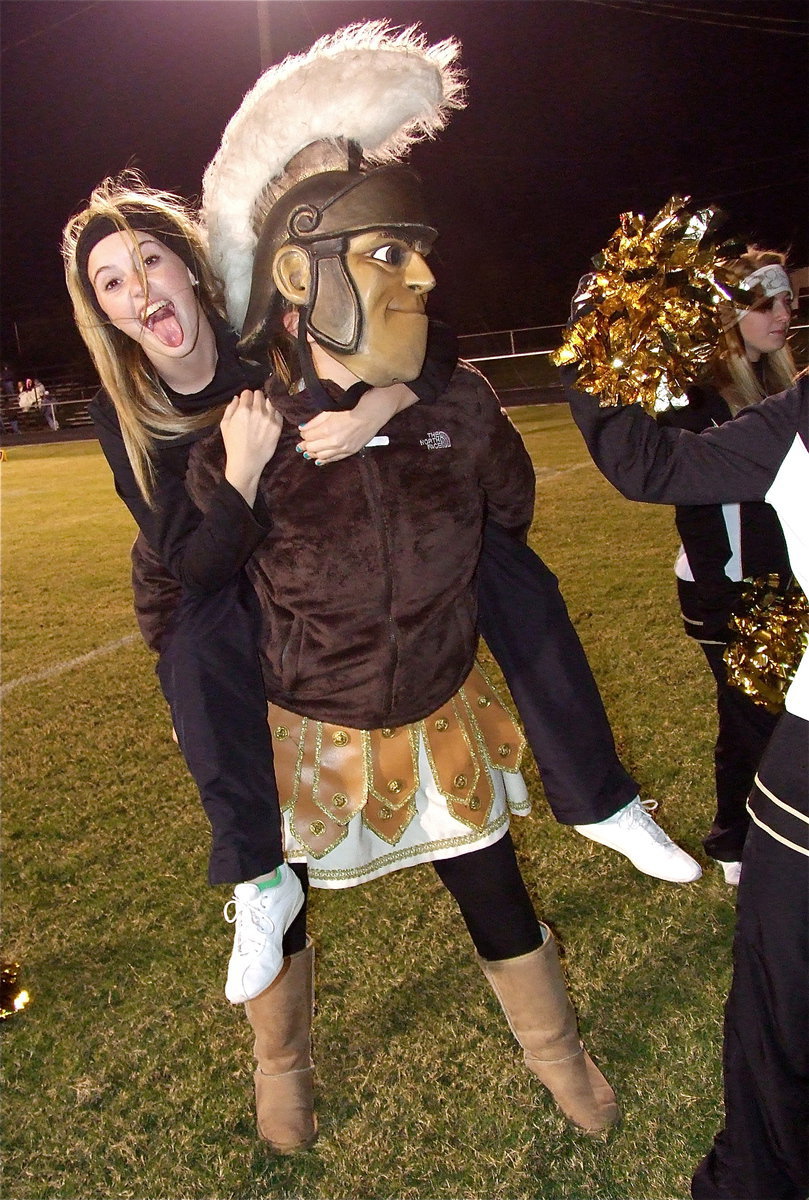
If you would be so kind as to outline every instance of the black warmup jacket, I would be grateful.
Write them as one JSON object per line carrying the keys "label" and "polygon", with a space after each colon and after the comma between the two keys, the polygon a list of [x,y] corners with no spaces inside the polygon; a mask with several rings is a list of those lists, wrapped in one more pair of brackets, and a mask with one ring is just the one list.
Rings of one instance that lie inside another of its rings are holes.
{"label": "black warmup jacket", "polygon": [[[117,413],[105,390],[100,390],[88,407],[102,449],[113,474],[115,490],[132,514],[142,536],[168,574],[167,587],[174,580],[178,597],[182,588],[202,594],[216,592],[241,569],[268,532],[271,521],[260,499],[253,510],[226,480],[219,481],[204,513],[192,502],[185,484],[191,446],[212,432],[212,427],[159,443],[154,459],[156,477],[152,508],[146,503],[139,489],[126,450]],[[195,414],[217,409],[248,387],[262,387],[267,370],[246,365],[236,355],[237,336],[221,319],[214,324],[219,358],[214,378],[205,389],[189,397],[167,390],[173,405],[182,413]]]}
{"label": "black warmup jacket", "polygon": [[[785,584],[791,573],[785,540],[777,515],[770,505],[762,501],[745,501],[738,505],[739,545],[732,545],[723,505],[678,504],[675,510],[675,521],[694,581],[678,579],[678,590],[686,634],[701,642],[726,643],[729,637],[728,623],[744,587],[743,581],[729,579],[725,569],[735,552],[739,553],[742,579],[777,574]],[[733,418],[728,404],[715,388],[694,386],[688,388],[689,405],[663,414],[657,418],[660,425],[700,433],[706,429],[720,426]]]}
{"label": "black warmup jacket", "polygon": [[[804,591],[809,593],[809,377],[803,376],[792,388],[744,410],[736,419],[698,434],[662,427],[637,404],[601,409],[594,397],[575,391],[575,370],[566,368],[562,372],[572,413],[596,464],[609,481],[627,498],[646,502],[711,504],[769,500],[776,511],[787,543],[792,571]],[[801,855],[809,854],[809,780],[802,777],[787,804],[777,802],[766,792],[755,789],[748,806],[757,825]],[[809,655],[805,652],[786,696],[786,711],[775,733],[788,728],[795,747],[795,761],[804,761],[809,731]]]}

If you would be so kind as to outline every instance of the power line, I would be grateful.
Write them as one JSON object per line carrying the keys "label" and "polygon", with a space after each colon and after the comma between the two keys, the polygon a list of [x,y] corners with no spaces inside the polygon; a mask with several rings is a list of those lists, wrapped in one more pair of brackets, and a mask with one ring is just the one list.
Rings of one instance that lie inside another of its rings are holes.
{"label": "power line", "polygon": [[744,158],[736,155],[724,162],[715,162],[711,165],[703,168],[706,174],[714,174],[719,171],[734,170],[741,168],[759,166],[771,162],[776,162],[784,164],[791,163],[791,160],[803,160],[809,153],[807,149],[797,148],[791,151],[773,155]]}
{"label": "power line", "polygon": [[[805,28],[807,24],[805,18],[789,18],[766,16],[759,16],[758,14],[741,12],[737,9],[733,11],[718,11],[714,8],[698,8],[681,4],[667,3],[663,0],[647,0],[654,10],[672,10],[682,13],[693,13],[706,14],[716,17],[741,18],[745,21],[752,22],[762,22],[770,24],[785,24],[798,25]],[[644,8],[644,0],[623,0],[623,3],[637,7]]]}
{"label": "power line", "polygon": [[14,43],[8,46],[4,46],[0,52],[4,55],[51,31],[56,28],[100,4],[102,0],[93,0],[93,2],[85,4],[82,8],[75,11],[47,25],[43,26],[34,32]]}
{"label": "power line", "polygon": [[[804,30],[779,28],[771,25],[740,24],[738,18],[740,13],[714,13],[714,17],[727,16],[734,19],[728,21],[683,15],[679,7],[677,12],[649,7],[646,3],[636,4],[631,0],[575,0],[574,2],[610,8],[625,13],[629,11],[637,12],[647,16],[655,16],[665,19],[685,21],[686,23],[703,24],[754,32],[761,34],[777,34],[800,37],[806,39],[809,35],[809,28]],[[758,20],[776,20],[773,18],[754,18]]]}
{"label": "power line", "polygon": [[788,185],[793,182],[798,183],[802,182],[801,178],[796,177],[795,180],[787,179],[783,179],[769,181],[746,187],[729,190],[722,190],[711,194],[711,198],[718,202],[733,197],[759,192],[776,191]]}

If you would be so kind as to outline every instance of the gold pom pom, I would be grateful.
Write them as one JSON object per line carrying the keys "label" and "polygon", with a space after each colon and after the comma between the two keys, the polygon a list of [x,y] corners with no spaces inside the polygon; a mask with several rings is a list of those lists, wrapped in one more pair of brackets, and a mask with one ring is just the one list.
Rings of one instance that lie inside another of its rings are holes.
{"label": "gold pom pom", "polygon": [[602,407],[639,403],[651,413],[686,404],[685,390],[714,349],[722,327],[717,305],[737,292],[722,263],[732,248],[714,244],[713,233],[725,216],[715,205],[696,211],[688,210],[688,197],[675,196],[649,221],[642,214],[622,213],[619,227],[603,251],[592,260],[596,270],[582,278],[573,301],[573,311],[582,313],[564,333],[562,346],[551,356],[556,365],[576,364],[580,367],[576,388],[597,396]]}
{"label": "gold pom pom", "polygon": [[777,574],[748,581],[742,596],[738,612],[732,616],[729,625],[734,636],[724,655],[729,680],[757,703],[776,713],[783,709],[785,694],[809,642],[809,602],[800,588],[794,582],[786,589],[780,588]]}
{"label": "gold pom pom", "polygon": [[25,990],[18,987],[19,964],[12,961],[3,961],[0,965],[0,1021],[5,1021],[23,1009],[29,1001],[29,993]]}

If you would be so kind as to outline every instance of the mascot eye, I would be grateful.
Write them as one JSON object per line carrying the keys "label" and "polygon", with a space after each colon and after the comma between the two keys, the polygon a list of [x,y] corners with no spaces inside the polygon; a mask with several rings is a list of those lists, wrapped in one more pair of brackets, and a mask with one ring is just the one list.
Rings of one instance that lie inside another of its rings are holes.
{"label": "mascot eye", "polygon": [[398,243],[386,243],[372,252],[371,257],[376,260],[387,264],[394,267],[401,267],[404,263],[408,252],[408,248]]}

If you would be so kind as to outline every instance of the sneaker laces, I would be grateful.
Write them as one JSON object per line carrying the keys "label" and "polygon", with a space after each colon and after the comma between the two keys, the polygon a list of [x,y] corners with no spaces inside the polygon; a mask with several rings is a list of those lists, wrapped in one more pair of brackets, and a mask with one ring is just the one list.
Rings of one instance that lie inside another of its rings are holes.
{"label": "sneaker laces", "polygon": [[673,845],[670,838],[651,815],[658,807],[658,802],[653,799],[638,800],[631,803],[618,819],[618,825],[627,830],[636,827],[641,829],[661,845],[669,847]]}
{"label": "sneaker laces", "polygon": [[236,925],[235,936],[238,952],[243,955],[248,949],[260,951],[266,943],[269,934],[275,931],[275,925],[263,905],[263,894],[259,893],[251,902],[233,897],[223,907],[223,916],[227,923]]}

